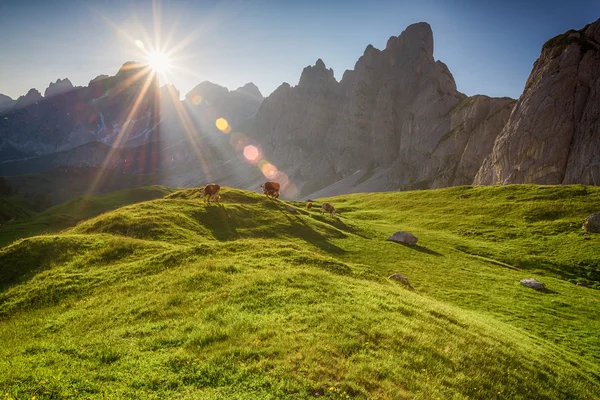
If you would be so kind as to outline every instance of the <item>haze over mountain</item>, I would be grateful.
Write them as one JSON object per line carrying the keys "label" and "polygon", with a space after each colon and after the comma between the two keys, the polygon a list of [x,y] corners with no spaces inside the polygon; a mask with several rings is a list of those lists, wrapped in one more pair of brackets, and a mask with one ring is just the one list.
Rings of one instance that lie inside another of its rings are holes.
{"label": "haze over mountain", "polygon": [[[69,88],[68,78],[50,85],[45,98],[34,88],[2,112],[0,120],[0,175],[42,172],[61,166],[86,166],[119,169],[126,173],[153,174],[153,182],[174,186],[196,186],[211,181],[244,188],[255,188],[264,178],[279,180],[284,184],[284,196],[296,197],[406,188],[429,188],[476,183],[492,184],[516,182],[561,183],[564,178],[573,183],[596,184],[600,150],[597,139],[598,79],[591,71],[597,70],[599,20],[579,31],[570,31],[547,42],[519,101],[508,98],[494,98],[483,95],[467,96],[458,90],[451,72],[443,62],[434,58],[433,32],[428,23],[412,24],[398,36],[391,37],[382,51],[369,44],[353,69],[345,72],[339,83],[321,58],[303,70],[297,86],[284,83],[264,100],[259,89],[251,82],[233,91],[205,80],[180,99],[175,86],[160,86],[146,65],[128,62],[112,77],[100,76],[82,88]],[[510,157],[522,158],[520,167]],[[11,104],[11,99],[5,97],[2,104]]]}

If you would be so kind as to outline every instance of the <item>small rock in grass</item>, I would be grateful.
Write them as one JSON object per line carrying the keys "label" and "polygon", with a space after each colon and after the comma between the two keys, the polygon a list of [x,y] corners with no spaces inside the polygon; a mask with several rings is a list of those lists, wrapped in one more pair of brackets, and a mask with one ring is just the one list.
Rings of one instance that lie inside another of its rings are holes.
{"label": "small rock in grass", "polygon": [[414,289],[411,285],[408,280],[404,275],[397,273],[396,273],[389,276],[388,279],[394,279],[399,281],[403,283],[407,289],[411,290],[415,290]]}
{"label": "small rock in grass", "polygon": [[586,218],[583,224],[582,229],[588,232],[596,233],[600,233],[600,213],[596,213],[591,215]]}
{"label": "small rock in grass", "polygon": [[289,212],[294,213],[298,212],[297,211],[296,208],[290,206],[286,206],[286,208]]}
{"label": "small rock in grass", "polygon": [[409,232],[400,231],[395,233],[386,240],[410,245],[412,246],[417,244],[418,238]]}
{"label": "small rock in grass", "polygon": [[545,285],[541,282],[540,282],[533,278],[526,278],[520,280],[520,284],[537,290],[543,290],[545,289]]}

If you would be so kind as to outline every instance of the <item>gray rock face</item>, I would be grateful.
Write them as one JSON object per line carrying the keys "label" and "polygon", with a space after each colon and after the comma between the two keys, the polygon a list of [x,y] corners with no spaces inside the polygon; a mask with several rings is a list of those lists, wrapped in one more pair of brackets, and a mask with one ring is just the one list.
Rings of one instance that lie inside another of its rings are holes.
{"label": "gray rock face", "polygon": [[48,88],[44,91],[44,97],[48,98],[53,96],[67,92],[73,89],[73,85],[67,77],[63,80],[59,79],[54,83],[50,83]]}
{"label": "gray rock face", "polygon": [[403,231],[400,231],[396,232],[386,240],[409,245],[413,246],[417,244],[418,240],[418,238],[412,234],[408,232]]}
{"label": "gray rock face", "polygon": [[303,190],[305,194],[351,175],[360,169],[367,171],[386,170],[379,178],[381,182],[388,182],[378,190],[392,189],[422,181],[427,188],[471,182],[483,159],[491,150],[493,142],[505,123],[514,104],[511,99],[493,99],[482,95],[470,98],[457,91],[453,77],[446,65],[433,57],[433,34],[428,23],[410,25],[400,36],[390,38],[384,50],[379,50],[369,45],[352,70],[346,71],[340,82],[335,81],[332,69],[327,69],[322,59],[303,70],[298,86],[282,85],[264,101],[256,116],[255,135],[267,156],[275,161],[280,168],[288,169],[298,181],[310,181],[311,187]]}
{"label": "gray rock face", "polygon": [[545,289],[545,285],[535,279],[531,278],[520,279],[520,284],[524,286],[532,288],[538,290],[543,290]]}
{"label": "gray rock face", "polygon": [[232,127],[236,128],[245,121],[255,116],[263,100],[262,94],[254,84],[250,83],[234,91],[230,91],[225,87],[206,81],[198,85],[185,95],[185,102],[188,110],[195,114],[203,124],[206,130],[215,129],[215,120],[218,118],[225,118]]}
{"label": "gray rock face", "polygon": [[37,89],[33,88],[29,90],[27,94],[18,98],[14,106],[15,108],[19,108],[28,106],[34,104],[43,99],[43,97]]}
{"label": "gray rock face", "polygon": [[514,109],[507,124],[496,140],[492,152],[485,160],[473,182],[482,185],[520,183],[559,184],[578,183],[600,185],[600,179],[600,107],[600,24],[599,20],[578,31],[571,30],[546,42],[528,80],[524,91]]}
{"label": "gray rock face", "polygon": [[414,289],[407,278],[403,275],[398,273],[396,273],[389,276],[388,279],[393,279],[398,281],[404,284],[405,287],[410,290],[414,290]]}
{"label": "gray rock face", "polygon": [[600,233],[600,213],[596,213],[586,217],[586,218],[582,227],[582,229],[588,232],[595,233]]}
{"label": "gray rock face", "polygon": [[0,112],[12,108],[15,103],[15,99],[14,101],[11,97],[1,94],[0,95]]}
{"label": "gray rock face", "polygon": [[235,90],[235,92],[243,93],[255,98],[256,99],[262,102],[264,98],[258,87],[252,82],[250,82]]}

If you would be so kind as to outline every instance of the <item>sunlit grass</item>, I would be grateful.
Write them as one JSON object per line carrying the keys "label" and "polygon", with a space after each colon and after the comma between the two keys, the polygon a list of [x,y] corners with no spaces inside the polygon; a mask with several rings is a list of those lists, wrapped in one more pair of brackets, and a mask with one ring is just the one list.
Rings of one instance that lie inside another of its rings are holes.
{"label": "sunlit grass", "polygon": [[[307,212],[301,203],[270,200],[257,194],[222,188],[222,205],[205,205],[194,188],[99,215],[61,233],[26,239],[0,250],[0,342],[0,386],[13,398],[244,398],[432,398],[589,399],[598,393],[600,349],[598,311],[600,291],[573,284],[583,277],[597,283],[600,238],[580,232],[581,221],[599,205],[600,189],[580,186],[559,187],[517,186],[497,188],[455,188],[431,191],[350,195],[327,199],[341,211],[341,218],[322,217],[318,210]],[[419,246],[411,248],[385,241],[395,230],[407,230],[419,237]],[[522,277],[535,277],[547,284],[548,292],[536,292],[517,283]],[[396,271],[408,277],[415,292],[385,278]],[[289,213],[285,204],[297,207],[297,213]]]}

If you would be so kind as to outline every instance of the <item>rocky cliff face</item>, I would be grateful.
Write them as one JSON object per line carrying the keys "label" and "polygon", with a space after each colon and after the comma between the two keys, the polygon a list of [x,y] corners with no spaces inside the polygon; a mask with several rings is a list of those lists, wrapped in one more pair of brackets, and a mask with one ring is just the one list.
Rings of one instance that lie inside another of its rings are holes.
{"label": "rocky cliff face", "polygon": [[545,44],[528,80],[525,88],[507,124],[495,142],[492,153],[486,158],[473,183],[482,185],[519,183],[558,184],[578,183],[600,185],[600,179],[600,51],[600,19],[578,31],[571,30],[550,40]]}
{"label": "rocky cliff face", "polygon": [[247,119],[254,117],[260,106],[263,100],[262,95],[257,87],[253,83],[249,83],[235,90],[230,91],[225,87],[206,81],[198,85],[185,95],[185,101],[186,107],[196,116],[198,120],[203,126],[205,130],[212,130],[215,126],[215,120],[218,118],[225,118],[232,127],[237,126]]}
{"label": "rocky cliff face", "polygon": [[[63,91],[72,86],[67,79],[50,86],[46,92],[50,97],[45,98],[35,89],[30,90],[27,95],[20,97],[13,108],[4,112],[0,122],[0,149],[12,148],[13,152],[31,155],[41,155],[66,150],[91,142],[100,142],[110,145],[122,145],[136,146],[152,140],[152,135],[160,122],[157,104],[157,81],[149,78],[149,69],[139,64],[127,63],[119,71],[116,76],[94,81],[90,86]],[[62,95],[51,96],[58,93]]]}
{"label": "rocky cliff face", "polygon": [[44,97],[47,98],[73,90],[73,86],[69,79],[65,78],[66,79],[57,79],[56,83],[51,82],[44,92]]}
{"label": "rocky cliff face", "polygon": [[5,110],[12,108],[15,102],[11,97],[1,94],[0,95],[0,113]]}
{"label": "rocky cliff face", "polygon": [[263,146],[266,155],[285,168],[299,181],[311,181],[304,194],[362,170],[370,174],[378,170],[379,185],[371,190],[384,190],[421,182],[425,188],[471,182],[483,158],[491,149],[493,141],[504,125],[514,104],[511,99],[495,99],[483,96],[469,98],[458,91],[452,75],[444,63],[433,58],[433,35],[429,24],[419,23],[409,26],[400,36],[390,38],[384,51],[369,45],[352,70],[345,72],[340,83],[334,79],[333,72],[319,59],[314,66],[305,68],[297,86],[283,85],[264,101],[256,117],[254,134]]}

